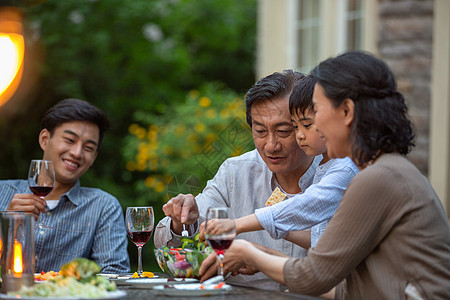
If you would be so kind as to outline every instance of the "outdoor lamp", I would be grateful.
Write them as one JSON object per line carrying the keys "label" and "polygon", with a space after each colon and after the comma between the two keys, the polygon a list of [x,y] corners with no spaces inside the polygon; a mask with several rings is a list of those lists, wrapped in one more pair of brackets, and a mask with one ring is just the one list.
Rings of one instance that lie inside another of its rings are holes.
{"label": "outdoor lamp", "polygon": [[0,6],[0,106],[1,106],[10,99],[16,90],[22,77],[24,54],[24,44],[22,20],[22,15],[19,8],[10,6]]}
{"label": "outdoor lamp", "polygon": [[34,282],[34,218],[32,214],[26,214],[22,212],[1,212],[1,230],[0,234],[1,246],[1,266],[2,288],[2,292],[5,293],[19,290],[23,286],[31,286]]}

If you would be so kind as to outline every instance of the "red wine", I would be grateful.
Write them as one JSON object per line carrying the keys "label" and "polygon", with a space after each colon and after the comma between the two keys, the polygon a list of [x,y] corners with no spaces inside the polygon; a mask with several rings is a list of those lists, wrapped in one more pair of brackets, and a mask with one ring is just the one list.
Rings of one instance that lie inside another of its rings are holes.
{"label": "red wine", "polygon": [[31,186],[30,189],[34,194],[42,198],[43,198],[49,194],[52,191],[53,187],[51,186]]}
{"label": "red wine", "polygon": [[137,231],[135,232],[128,232],[128,235],[135,245],[139,246],[143,246],[150,238],[152,234],[152,231]]}
{"label": "red wine", "polygon": [[215,251],[218,255],[220,254],[224,254],[226,249],[227,249],[230,247],[233,240],[234,239],[222,239],[218,238],[220,239],[209,239],[207,240],[210,245]]}

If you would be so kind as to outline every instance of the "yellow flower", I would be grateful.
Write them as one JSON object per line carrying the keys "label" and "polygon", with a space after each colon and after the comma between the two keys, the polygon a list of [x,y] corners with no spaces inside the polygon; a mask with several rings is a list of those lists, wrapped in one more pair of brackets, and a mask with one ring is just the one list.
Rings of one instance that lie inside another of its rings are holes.
{"label": "yellow flower", "polygon": [[182,124],[182,125],[177,126],[175,129],[175,134],[177,137],[181,137],[185,132],[186,128],[185,125]]}
{"label": "yellow flower", "polygon": [[155,158],[154,158],[150,160],[148,164],[149,168],[149,169],[153,171],[158,169],[158,160]]}
{"label": "yellow flower", "polygon": [[144,128],[140,127],[136,129],[135,135],[140,139],[144,139],[146,134],[146,130]]}
{"label": "yellow flower", "polygon": [[134,123],[135,124],[131,124],[129,127],[129,129],[128,129],[131,134],[135,135],[137,130],[139,127],[138,125]]}
{"label": "yellow flower", "polygon": [[[197,135],[191,134],[188,136],[188,141],[190,142],[194,142],[198,139]],[[182,152],[187,152],[185,151],[184,151]]]}
{"label": "yellow flower", "polygon": [[196,90],[191,90],[189,93],[189,97],[193,99],[197,99],[199,96],[199,92]]}
{"label": "yellow flower", "polygon": [[164,183],[165,182],[167,184],[171,182],[173,180],[173,176],[165,174],[162,179]]}
{"label": "yellow flower", "polygon": [[228,110],[224,109],[223,108],[220,112],[220,117],[224,119],[228,118],[229,116],[230,115]]}
{"label": "yellow flower", "polygon": [[155,184],[154,190],[159,193],[163,192],[166,188],[166,186],[163,182],[159,181]]}
{"label": "yellow flower", "polygon": [[200,145],[196,144],[195,145],[194,143],[193,148],[194,153],[201,153],[202,149]]}
{"label": "yellow flower", "polygon": [[145,180],[145,185],[150,188],[151,188],[155,185],[156,181],[156,178],[153,176],[148,176]]}
{"label": "yellow flower", "polygon": [[200,133],[204,131],[205,129],[205,125],[203,123],[199,123],[197,124],[196,124],[194,128],[196,132]]}
{"label": "yellow flower", "polygon": [[211,102],[211,101],[208,97],[204,96],[205,97],[201,97],[199,101],[200,106],[205,108],[210,106]]}
{"label": "yellow flower", "polygon": [[138,144],[138,150],[141,151],[147,151],[148,149],[148,144],[146,142],[142,142]]}
{"label": "yellow flower", "polygon": [[132,276],[132,278],[139,278],[139,276],[137,272],[135,272]]}
{"label": "yellow flower", "polygon": [[173,149],[174,150],[172,146],[166,145],[168,146],[164,146],[163,151],[163,153],[169,155],[173,153]]}
{"label": "yellow flower", "polygon": [[148,133],[147,134],[147,138],[150,142],[154,142],[156,141],[158,136],[158,132],[155,130],[149,129]]}
{"label": "yellow flower", "polygon": [[146,165],[144,161],[140,161],[138,162],[136,167],[138,171],[144,171],[146,166]]}
{"label": "yellow flower", "polygon": [[205,114],[207,118],[211,119],[215,118],[217,114],[216,110],[211,108],[212,109],[208,109]]}
{"label": "yellow flower", "polygon": [[205,144],[208,144],[217,140],[217,136],[213,133],[209,133],[205,138]]}
{"label": "yellow flower", "polygon": [[135,163],[132,161],[128,161],[126,165],[126,168],[127,170],[132,172],[135,171],[136,167],[135,168]]}
{"label": "yellow flower", "polygon": [[170,164],[170,161],[167,159],[161,159],[160,163],[163,168],[167,168]]}
{"label": "yellow flower", "polygon": [[158,144],[155,142],[151,142],[148,146],[148,151],[152,153],[154,153],[157,149],[158,148]]}

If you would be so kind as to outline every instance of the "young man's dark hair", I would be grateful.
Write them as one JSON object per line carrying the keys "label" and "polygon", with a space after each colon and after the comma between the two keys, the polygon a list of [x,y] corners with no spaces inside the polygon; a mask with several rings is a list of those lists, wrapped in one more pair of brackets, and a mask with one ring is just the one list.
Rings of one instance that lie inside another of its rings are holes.
{"label": "young man's dark hair", "polygon": [[75,121],[86,121],[95,124],[99,129],[99,142],[97,150],[100,148],[103,140],[104,134],[109,128],[110,124],[106,114],[97,107],[86,101],[77,99],[66,99],[61,101],[49,109],[45,114],[41,122],[41,129],[47,129],[53,137],[54,129],[63,123]]}
{"label": "young man's dark hair", "polygon": [[251,107],[255,102],[279,99],[284,97],[290,94],[295,86],[306,76],[301,73],[290,70],[286,70],[282,72],[276,72],[268,76],[261,79],[252,86],[248,91],[245,98],[246,104],[246,116],[247,122],[251,128],[252,126]]}

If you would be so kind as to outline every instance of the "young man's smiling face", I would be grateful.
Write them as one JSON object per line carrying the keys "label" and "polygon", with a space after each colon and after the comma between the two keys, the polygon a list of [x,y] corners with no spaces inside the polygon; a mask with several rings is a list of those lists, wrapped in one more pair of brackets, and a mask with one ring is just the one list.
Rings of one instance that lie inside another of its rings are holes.
{"label": "young man's smiling face", "polygon": [[287,174],[291,173],[296,174],[298,169],[302,168],[305,163],[306,155],[298,146],[296,141],[294,129],[291,120],[291,116],[289,112],[289,96],[279,99],[257,102],[253,104],[251,108],[252,128],[252,134],[256,148],[260,155],[271,171],[277,174]]}
{"label": "young man's smiling face", "polygon": [[56,183],[62,186],[70,187],[88,170],[95,160],[98,152],[99,136],[99,128],[95,124],[84,121],[70,121],[62,124],[56,127],[52,135],[47,129],[42,130],[39,137],[40,145],[44,152],[43,160],[44,159],[53,161],[55,169]]}

